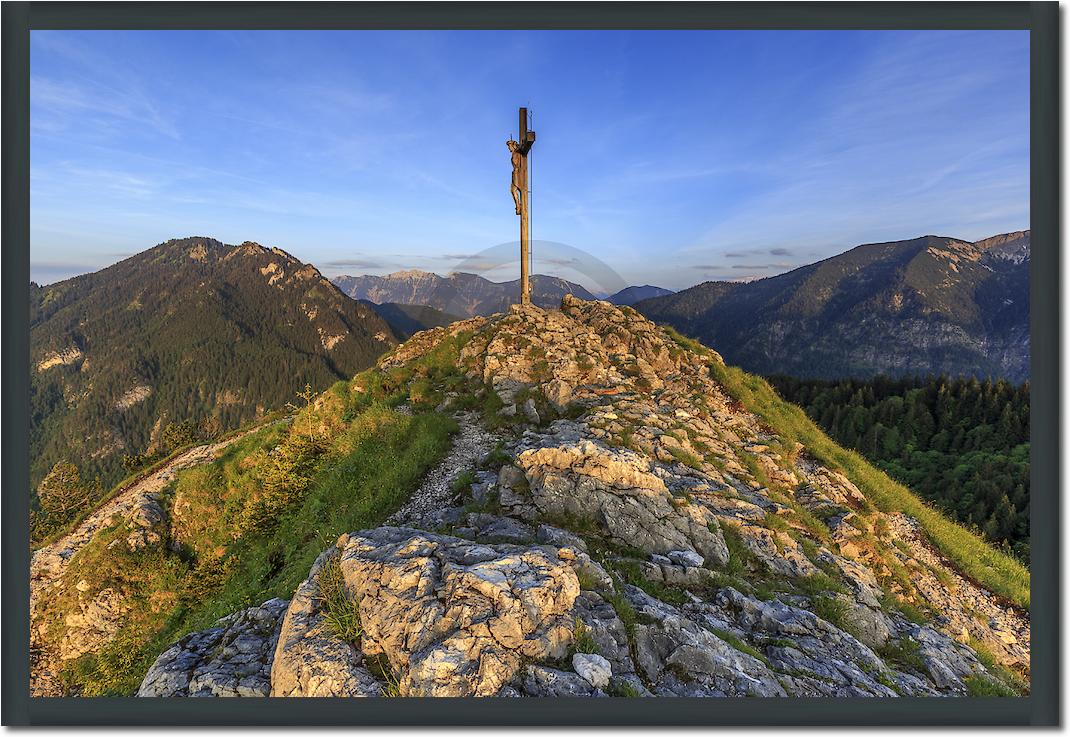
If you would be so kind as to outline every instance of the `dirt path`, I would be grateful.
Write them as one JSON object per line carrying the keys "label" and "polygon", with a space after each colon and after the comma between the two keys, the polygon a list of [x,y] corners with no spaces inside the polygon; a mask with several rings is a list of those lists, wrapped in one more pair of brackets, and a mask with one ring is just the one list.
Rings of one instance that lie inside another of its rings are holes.
{"label": "dirt path", "polygon": [[418,489],[414,492],[404,506],[388,519],[387,524],[394,525],[420,526],[430,514],[453,505],[454,492],[452,486],[453,482],[459,474],[478,465],[486,455],[492,451],[501,438],[484,429],[476,413],[461,413],[456,416],[460,429],[455,437],[451,450],[435,467],[430,470]]}

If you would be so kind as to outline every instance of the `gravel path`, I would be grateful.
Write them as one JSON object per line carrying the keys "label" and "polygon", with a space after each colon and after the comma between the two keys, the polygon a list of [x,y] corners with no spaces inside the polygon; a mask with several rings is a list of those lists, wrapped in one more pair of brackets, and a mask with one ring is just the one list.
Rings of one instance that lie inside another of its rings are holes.
{"label": "gravel path", "polygon": [[478,465],[485,456],[492,451],[501,438],[483,429],[477,413],[460,413],[456,416],[460,429],[448,454],[428,474],[419,487],[401,509],[388,519],[387,524],[420,527],[430,515],[454,504],[453,480],[461,473]]}

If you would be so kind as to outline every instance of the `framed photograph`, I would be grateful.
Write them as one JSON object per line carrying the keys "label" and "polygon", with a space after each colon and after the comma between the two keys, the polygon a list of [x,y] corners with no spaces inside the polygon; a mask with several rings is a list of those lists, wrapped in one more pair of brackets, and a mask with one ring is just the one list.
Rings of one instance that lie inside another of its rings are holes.
{"label": "framed photograph", "polygon": [[7,3],[3,5],[4,715],[6,725],[1055,725],[1058,721],[1058,6],[1054,3]]}

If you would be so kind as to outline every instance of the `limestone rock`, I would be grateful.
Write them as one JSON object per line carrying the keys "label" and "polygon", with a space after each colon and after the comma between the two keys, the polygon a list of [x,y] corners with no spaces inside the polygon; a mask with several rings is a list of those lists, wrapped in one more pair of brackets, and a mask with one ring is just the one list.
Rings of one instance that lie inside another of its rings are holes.
{"label": "limestone rock", "polygon": [[699,505],[677,506],[663,481],[652,472],[650,460],[633,451],[612,448],[588,440],[577,443],[547,446],[525,451],[518,456],[518,463],[527,475],[534,507],[542,514],[551,518],[570,517],[597,522],[617,544],[633,546],[651,553],[690,550],[724,565],[728,560],[728,551],[718,527],[709,525],[711,519]]}
{"label": "limestone rock", "polygon": [[558,547],[571,547],[577,550],[584,552],[588,551],[587,543],[579,536],[548,524],[540,524],[537,529],[536,538],[539,542],[554,545]]}
{"label": "limestone rock", "polygon": [[581,697],[604,696],[589,681],[577,674],[538,665],[530,665],[526,668],[522,686],[527,696],[546,698]]}
{"label": "limestone rock", "polygon": [[635,635],[638,664],[657,694],[699,696],[781,696],[786,695],[775,674],[758,659],[737,649],[716,634],[686,617],[675,607],[653,599],[635,587],[627,586],[624,592],[636,610],[647,618],[645,623],[635,624]]}
{"label": "limestone rock", "polygon": [[189,696],[246,697],[269,695],[271,666],[282,617],[289,603],[285,600],[271,599],[260,606],[249,608],[223,618],[211,629],[187,635],[159,656],[150,668],[142,682],[137,695],[143,697],[185,697]]}
{"label": "limestone rock", "polygon": [[693,551],[687,550],[675,550],[667,552],[666,557],[672,562],[685,567],[702,567],[705,561],[703,557]]}
{"label": "limestone rock", "polygon": [[506,545],[486,545],[411,529],[384,527],[351,535],[342,552],[341,565],[346,583],[358,604],[363,627],[362,648],[365,656],[384,656],[396,674],[403,696],[492,696],[513,678],[524,659],[561,657],[572,637],[573,625],[570,612],[580,589],[573,569],[543,549]]}
{"label": "limestone rock", "polygon": [[322,608],[318,577],[322,567],[339,556],[338,548],[332,548],[320,555],[312,568],[308,578],[298,588],[286,612],[281,628],[271,670],[271,696],[330,697],[379,696],[382,691],[380,684],[364,666],[362,654],[352,643],[345,642],[328,629]]}
{"label": "limestone rock", "polygon": [[594,687],[598,689],[604,689],[609,685],[612,674],[612,668],[608,660],[600,655],[596,654],[576,653],[572,659],[572,664],[577,674],[583,678]]}

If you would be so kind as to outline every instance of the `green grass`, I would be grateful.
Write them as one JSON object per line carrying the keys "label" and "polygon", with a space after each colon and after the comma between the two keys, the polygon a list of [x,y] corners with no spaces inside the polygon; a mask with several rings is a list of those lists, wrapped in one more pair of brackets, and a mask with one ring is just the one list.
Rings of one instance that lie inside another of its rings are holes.
{"label": "green grass", "polygon": [[621,680],[616,680],[612,682],[607,690],[607,695],[611,697],[622,698],[638,698],[642,695],[631,683]]}
{"label": "green grass", "polygon": [[467,493],[476,481],[476,474],[474,470],[468,469],[458,474],[451,483],[451,489],[455,495],[462,495]]}
{"label": "green grass", "polygon": [[635,631],[635,627],[638,622],[638,615],[632,604],[619,592],[615,592],[602,596],[612,606],[623,625],[630,643],[634,643]]}
{"label": "green grass", "polygon": [[812,598],[811,603],[813,613],[827,622],[840,629],[847,631],[846,626],[846,619],[848,612],[848,606],[846,602],[838,598],[830,596],[817,596]]}
{"label": "green grass", "polygon": [[341,639],[355,646],[359,645],[362,629],[357,604],[347,595],[339,559],[334,558],[322,566],[318,576],[319,600],[323,609],[325,622],[330,630]]}
{"label": "green grass", "polygon": [[[800,408],[781,399],[764,379],[711,359],[709,366],[711,374],[729,394],[776,431],[783,440],[801,442],[810,454],[820,462],[847,475],[872,503],[885,512],[901,512],[917,519],[935,547],[955,563],[959,570],[992,592],[1027,610],[1030,602],[1029,572],[1020,562],[988,545],[981,537],[951,521],[900,484],[868,463],[856,452],[842,448],[830,439]],[[667,327],[667,334],[678,344],[697,353],[710,355],[711,351],[695,341],[680,336]]]}
{"label": "green grass", "polygon": [[633,560],[616,560],[610,564],[620,574],[626,583],[641,589],[651,596],[661,601],[678,606],[688,603],[688,599],[682,590],[667,585],[661,582],[649,580],[642,573],[639,561]]}
{"label": "green grass", "polygon": [[382,691],[382,696],[388,698],[398,698],[402,696],[401,692],[399,679],[390,665],[385,655],[381,654],[365,660],[365,664],[370,672],[383,684]]}
{"label": "green grass", "polygon": [[497,470],[503,466],[512,464],[514,460],[512,456],[504,450],[504,446],[502,442],[498,442],[493,450],[488,454],[483,463],[484,468]]}
{"label": "green grass", "polygon": [[930,623],[932,619],[931,615],[925,610],[919,606],[908,601],[900,600],[885,595],[881,600],[882,609],[892,612],[897,612],[913,623],[921,625]]}
{"label": "green grass", "polygon": [[808,576],[802,576],[794,579],[794,585],[796,589],[805,594],[812,596],[828,592],[839,593],[847,593],[846,586],[840,581],[823,572],[819,572]]}
{"label": "green grass", "polygon": [[[207,577],[210,585],[193,575],[183,557],[160,549],[138,553],[128,552],[120,545],[104,554],[97,548],[111,538],[101,535],[82,553],[98,556],[83,566],[102,582],[121,580],[135,593],[134,601],[149,600],[155,592],[191,592],[165,600],[155,613],[145,601],[143,616],[129,619],[134,629],[68,672],[71,687],[88,695],[126,695],[135,690],[145,670],[159,653],[186,633],[208,628],[220,617],[275,597],[290,598],[321,552],[332,545],[341,533],[378,526],[398,508],[430,467],[444,455],[457,425],[451,418],[432,413],[404,416],[379,403],[364,408],[332,439],[332,451],[323,455],[302,494],[280,511],[271,529],[262,531],[234,528],[241,536],[227,543],[219,575]],[[215,473],[206,474],[204,467],[182,472],[178,486],[182,487],[187,473],[206,483],[189,515],[223,520],[256,474],[256,463],[249,463],[270,433],[238,441],[243,444],[214,463]],[[340,590],[331,591],[329,567],[327,573],[330,617],[341,637],[353,637],[360,623],[344,610]],[[218,539],[199,539],[211,526],[190,529],[186,556],[216,547]],[[81,566],[73,565],[71,573],[76,575]]]}
{"label": "green grass", "polygon": [[1007,698],[1017,697],[1021,695],[1013,689],[996,678],[982,675],[974,675],[964,679],[969,696],[977,698],[988,698],[992,697]]}
{"label": "green grass", "polygon": [[753,657],[764,663],[767,667],[771,667],[770,661],[766,656],[734,634],[728,631],[720,629],[713,629],[715,635],[737,650]]}
{"label": "green grass", "polygon": [[738,577],[753,565],[754,555],[745,545],[739,532],[729,523],[721,523],[720,528],[729,552],[729,561],[724,570],[729,576]]}
{"label": "green grass", "polygon": [[590,629],[581,619],[577,618],[574,621],[573,641],[570,647],[568,659],[571,660],[571,655],[578,653],[587,654],[599,654],[599,649],[592,635]]}
{"label": "green grass", "polygon": [[681,447],[675,446],[667,446],[669,453],[679,462],[686,466],[697,470],[701,470],[703,464],[701,459],[696,455]]}
{"label": "green grass", "polygon": [[1005,685],[1021,695],[1028,695],[1030,688],[1029,681],[1017,672],[999,664],[994,654],[980,642],[971,638],[968,644],[975,652],[978,659],[990,673],[994,677]]}
{"label": "green grass", "polygon": [[891,663],[899,669],[905,668],[926,674],[926,665],[924,659],[919,655],[920,646],[916,641],[906,638],[890,641],[877,650],[877,654],[883,659]]}

